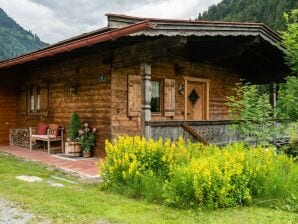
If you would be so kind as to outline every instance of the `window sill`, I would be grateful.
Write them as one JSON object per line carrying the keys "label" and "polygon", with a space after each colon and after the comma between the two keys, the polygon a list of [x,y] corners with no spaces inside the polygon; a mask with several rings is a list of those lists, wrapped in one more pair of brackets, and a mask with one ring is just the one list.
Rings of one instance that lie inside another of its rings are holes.
{"label": "window sill", "polygon": [[162,113],[160,112],[151,112],[151,116],[162,116]]}

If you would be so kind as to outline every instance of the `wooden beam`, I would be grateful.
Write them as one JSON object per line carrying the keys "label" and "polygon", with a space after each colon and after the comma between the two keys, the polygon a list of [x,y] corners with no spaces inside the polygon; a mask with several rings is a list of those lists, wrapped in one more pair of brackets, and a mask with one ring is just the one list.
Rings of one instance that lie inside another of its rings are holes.
{"label": "wooden beam", "polygon": [[142,63],[141,66],[142,86],[142,118],[141,116],[142,122],[142,133],[144,137],[148,139],[151,138],[151,126],[146,126],[146,122],[151,121],[151,74],[151,65],[146,63]]}
{"label": "wooden beam", "polygon": [[208,145],[209,144],[208,141],[195,131],[192,127],[185,123],[183,123],[182,126],[185,130],[189,132],[195,139],[199,141],[205,145]]}

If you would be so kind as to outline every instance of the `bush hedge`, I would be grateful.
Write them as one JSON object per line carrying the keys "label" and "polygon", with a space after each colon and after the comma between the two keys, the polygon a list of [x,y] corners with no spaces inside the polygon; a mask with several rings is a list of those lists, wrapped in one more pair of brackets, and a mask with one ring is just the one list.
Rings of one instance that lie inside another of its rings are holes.
{"label": "bush hedge", "polygon": [[[102,175],[105,181],[105,185],[110,188],[117,189],[134,197],[142,197],[154,201],[158,201],[181,207],[190,206],[200,206],[212,209],[250,204],[253,198],[276,197],[286,197],[290,196],[297,198],[298,174],[297,166],[292,159],[284,155],[276,155],[273,149],[258,147],[248,148],[241,143],[233,144],[220,148],[214,145],[206,146],[198,143],[184,142],[182,138],[176,142],[157,140],[159,141],[149,140],[137,136],[135,137],[120,137],[112,142],[106,141],[106,159],[102,168]],[[273,182],[277,176],[282,180]],[[273,189],[278,189],[279,194]]]}

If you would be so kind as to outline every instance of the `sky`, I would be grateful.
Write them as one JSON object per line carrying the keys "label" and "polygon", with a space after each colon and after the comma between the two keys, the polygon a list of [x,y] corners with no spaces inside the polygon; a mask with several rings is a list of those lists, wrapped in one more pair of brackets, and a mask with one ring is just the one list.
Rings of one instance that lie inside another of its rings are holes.
{"label": "sky", "polygon": [[37,34],[43,41],[52,44],[65,39],[106,26],[107,24],[105,13],[115,13],[129,15],[133,16],[167,18],[178,19],[193,19],[197,17],[199,12],[207,10],[210,5],[219,3],[222,0],[0,0],[0,7],[19,24],[25,29]]}

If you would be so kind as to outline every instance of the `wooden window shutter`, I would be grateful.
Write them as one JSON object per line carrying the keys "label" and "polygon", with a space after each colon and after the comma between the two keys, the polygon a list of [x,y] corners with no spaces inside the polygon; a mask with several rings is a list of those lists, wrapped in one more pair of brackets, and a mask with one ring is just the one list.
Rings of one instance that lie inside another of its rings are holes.
{"label": "wooden window shutter", "polygon": [[48,85],[46,84],[42,84],[44,85],[40,85],[40,115],[44,116],[42,117],[47,117],[48,115],[48,108],[49,94]]}
{"label": "wooden window shutter", "polygon": [[174,117],[175,115],[175,80],[173,79],[165,79],[164,82],[164,116],[167,117]]}
{"label": "wooden window shutter", "polygon": [[20,95],[20,101],[19,103],[20,115],[24,116],[27,115],[27,104],[28,106],[27,102],[28,104],[27,97],[27,91],[28,91],[26,86],[24,86],[21,88]]}
{"label": "wooden window shutter", "polygon": [[141,80],[142,82],[141,76],[133,75],[128,75],[128,115],[129,117],[133,117],[140,116],[141,114]]}

